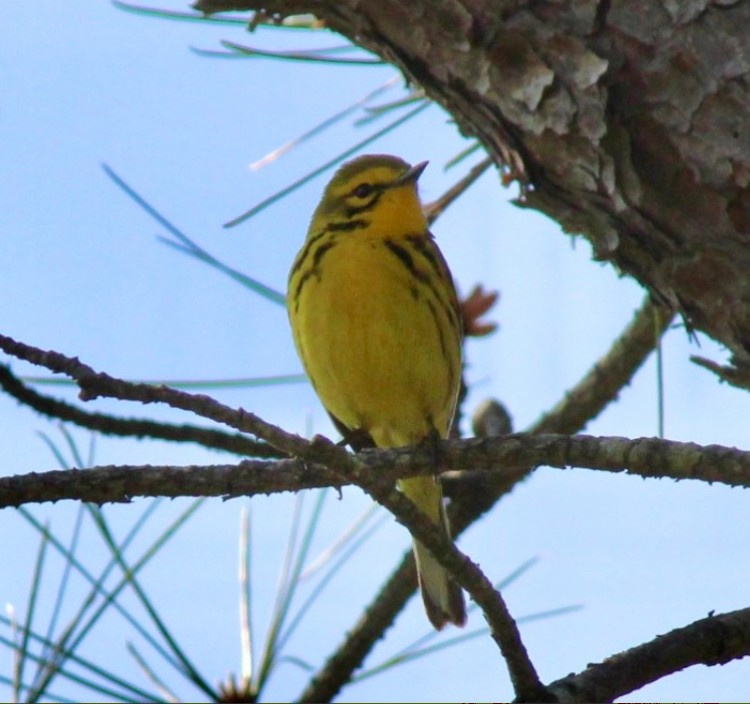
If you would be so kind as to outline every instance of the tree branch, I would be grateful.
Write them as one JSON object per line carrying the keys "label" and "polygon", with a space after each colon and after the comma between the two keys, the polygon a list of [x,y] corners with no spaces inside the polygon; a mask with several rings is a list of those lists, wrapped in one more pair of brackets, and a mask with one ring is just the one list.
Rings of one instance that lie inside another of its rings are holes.
{"label": "tree branch", "polygon": [[0,477],[0,508],[15,507],[30,503],[65,500],[77,500],[99,504],[110,503],[126,503],[137,497],[220,497],[224,499],[324,487],[339,487],[343,485],[339,477],[323,466],[306,464],[299,460],[283,460],[276,462],[245,460],[236,465],[182,466],[152,466],[109,465],[82,470],[57,470],[6,477]]}
{"label": "tree branch", "polygon": [[738,367],[730,366],[724,366],[706,358],[698,356],[691,356],[691,360],[698,365],[703,367],[714,373],[720,380],[738,388],[746,390],[750,390],[750,367],[742,366]]}
{"label": "tree branch", "polygon": [[[528,429],[529,433],[540,434],[553,433],[572,434],[580,432],[588,423],[599,415],[609,403],[613,402],[645,361],[675,316],[660,305],[656,305],[648,294],[631,321],[607,351],[579,381],[576,385],[567,391],[559,402]],[[471,476],[467,471],[454,477],[446,477],[447,494],[455,500],[449,510],[450,522],[455,532],[459,533],[490,509],[519,482],[525,479],[535,466],[526,464],[517,467],[514,474],[510,469],[502,474],[483,474]],[[475,427],[481,428],[485,422],[481,413],[489,414],[493,423],[503,423],[506,412],[488,403],[474,420]],[[499,426],[498,432],[508,433]]]}
{"label": "tree branch", "polygon": [[518,433],[502,437],[440,441],[441,467],[435,468],[432,449],[420,446],[390,449],[368,449],[354,455],[337,446],[334,454],[327,447],[328,441],[318,436],[311,442],[299,438],[303,460],[260,461],[246,460],[236,465],[195,466],[191,467],[111,466],[79,470],[61,470],[4,477],[0,477],[0,507],[66,499],[103,503],[128,501],[135,496],[221,496],[225,498],[275,493],[321,487],[339,487],[356,482],[349,477],[352,472],[363,481],[376,481],[394,484],[397,479],[454,472],[460,469],[501,477],[502,481],[539,466],[566,468],[575,467],[612,472],[622,472],[646,478],[692,479],[732,486],[750,487],[750,452],[717,445],[702,445],[651,438],[627,438]]}
{"label": "tree branch", "polygon": [[[657,341],[654,325],[655,306],[647,295],[645,301],[631,322],[592,371],[584,377],[544,419],[531,428],[532,432],[577,432],[604,408],[607,400],[615,398],[620,389],[626,385],[654,348]],[[329,701],[334,698],[395,618],[416,587],[413,558],[410,552],[405,554],[392,577],[386,582],[359,620],[346,635],[336,650],[300,696],[305,701]],[[450,482],[452,501],[448,508],[453,534],[458,535],[487,511],[530,472],[529,465],[506,469],[501,477],[499,473],[474,476],[465,471],[459,480]],[[492,422],[493,429],[499,433],[507,432],[504,422]],[[601,398],[596,389],[600,383],[603,387]],[[666,327],[666,315],[662,313],[660,319]],[[489,412],[495,414],[496,408],[490,407]],[[407,591],[405,584],[412,585]]]}
{"label": "tree branch", "polygon": [[149,419],[121,418],[106,414],[89,412],[60,400],[39,393],[25,384],[15,376],[7,365],[0,364],[0,387],[9,395],[40,414],[66,422],[106,435],[121,437],[151,438],[176,442],[193,442],[209,448],[223,450],[238,455],[265,458],[279,458],[283,455],[266,443],[256,441],[243,435],[227,433],[223,431],[186,424],[179,425],[157,422]]}
{"label": "tree branch", "polygon": [[310,444],[299,436],[284,431],[280,428],[264,421],[257,416],[240,408],[236,410],[224,405],[205,395],[182,392],[163,385],[155,385],[128,382],[94,370],[78,360],[53,351],[45,351],[0,334],[0,349],[11,355],[36,365],[44,367],[55,373],[61,373],[76,381],[80,389],[79,398],[85,401],[101,397],[107,397],[140,402],[145,404],[162,403],[178,409],[185,410],[263,439],[283,453],[304,459]]}
{"label": "tree branch", "polygon": [[665,676],[697,664],[710,666],[721,665],[750,655],[750,607],[717,616],[711,615],[682,628],[676,629],[653,640],[608,658],[603,662],[589,665],[583,672],[569,675],[550,684],[547,689],[561,702],[608,702],[640,688]]}
{"label": "tree branch", "polygon": [[646,295],[643,302],[633,318],[603,357],[599,359],[580,381],[564,395],[563,399],[534,423],[528,432],[573,434],[579,432],[611,403],[616,400],[620,392],[630,381],[674,320],[675,314],[664,306],[656,304],[650,295]]}
{"label": "tree branch", "polygon": [[[450,571],[456,580],[471,596],[481,608],[490,628],[492,637],[498,645],[507,665],[516,695],[524,701],[550,701],[523,644],[517,627],[500,593],[478,567],[454,545],[452,541],[434,529],[434,523],[397,489],[394,482],[382,472],[370,472],[365,465],[361,466],[342,448],[318,437],[311,443],[328,456],[325,463],[348,480],[354,482],[388,510],[411,532],[413,536],[425,545],[439,562]],[[426,451],[428,457],[433,453]]]}

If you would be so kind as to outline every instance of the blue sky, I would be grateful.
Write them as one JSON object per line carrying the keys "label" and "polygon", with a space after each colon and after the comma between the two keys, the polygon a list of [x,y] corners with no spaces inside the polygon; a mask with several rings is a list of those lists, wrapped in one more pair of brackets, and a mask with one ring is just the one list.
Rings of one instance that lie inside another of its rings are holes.
{"label": "blue sky", "polygon": [[[378,126],[354,127],[349,119],[258,172],[247,165],[394,77],[391,68],[323,66],[261,60],[220,60],[197,56],[190,47],[217,49],[222,38],[277,50],[338,44],[334,35],[272,30],[249,35],[239,27],[170,22],[124,13],[105,1],[64,4],[44,0],[5,7],[0,50],[0,237],[3,243],[1,332],[31,344],[66,353],[113,375],[134,379],[220,379],[300,373],[283,309],[156,241],[163,230],[108,180],[100,165],[106,162],[200,245],[280,292],[328,173],[237,228],[225,230],[222,224],[355,143]],[[497,581],[533,556],[539,561],[505,592],[517,617],[580,603],[578,612],[523,625],[522,635],[543,679],[551,680],[707,615],[746,606],[748,524],[746,492],[714,486],[541,468],[462,538],[459,545]],[[639,284],[592,260],[587,242],[569,237],[543,216],[516,208],[493,170],[437,222],[434,232],[464,293],[476,282],[501,291],[495,336],[467,343],[468,413],[487,396],[503,400],[521,430],[552,406],[607,349],[644,297]],[[211,683],[239,670],[236,562],[240,508],[252,505],[256,623],[265,628],[295,501],[283,496],[207,503],[142,575],[150,594]],[[749,396],[716,381],[687,360],[691,353],[723,360],[726,354],[703,336],[698,347],[677,327],[664,338],[666,437],[746,447]],[[497,700],[512,696],[505,669],[491,640],[480,638],[357,684],[343,694],[345,700]],[[388,519],[337,579],[289,644],[289,654],[319,665],[410,543],[404,530]],[[436,198],[462,173],[463,165],[446,173],[444,164],[467,145],[443,111],[432,107],[367,150],[397,154],[410,161],[431,160],[420,182],[424,200]],[[251,410],[291,431],[334,433],[307,383],[266,388],[215,391],[219,400]],[[2,475],[58,468],[39,431],[65,446],[56,426],[0,396],[0,445],[5,448]],[[0,511],[0,599],[24,614],[39,536],[15,511]],[[748,664],[740,662],[720,668],[692,668],[623,700],[747,699]],[[658,390],[652,359],[587,433],[635,437],[656,435]],[[95,464],[206,464],[233,460],[197,447],[99,438]],[[145,684],[145,680],[125,648],[133,633],[112,615],[87,637],[81,652]],[[313,553],[323,550],[370,504],[357,490],[329,496]],[[428,630],[419,602],[414,599],[369,663],[373,664]],[[307,673],[287,661],[272,680],[266,698],[287,699],[299,693]],[[31,508],[61,536],[69,536],[78,506],[71,503]],[[194,423],[182,413],[99,400],[90,409]],[[122,536],[149,503],[105,509]],[[81,538],[87,565],[101,565],[106,553],[90,526]],[[188,502],[164,502],[147,525],[150,532],[166,525]],[[89,434],[71,427],[76,442],[88,452]],[[60,561],[49,560],[49,585],[60,577]],[[12,658],[5,649],[0,675],[10,675]],[[45,391],[74,400],[74,391],[47,387]],[[19,375],[41,371],[11,360]],[[81,697],[80,691],[62,684],[52,690]],[[177,683],[176,690],[188,700],[197,693]],[[51,586],[38,607],[49,613]],[[398,85],[382,101],[403,95]],[[468,629],[483,625],[475,612]]]}

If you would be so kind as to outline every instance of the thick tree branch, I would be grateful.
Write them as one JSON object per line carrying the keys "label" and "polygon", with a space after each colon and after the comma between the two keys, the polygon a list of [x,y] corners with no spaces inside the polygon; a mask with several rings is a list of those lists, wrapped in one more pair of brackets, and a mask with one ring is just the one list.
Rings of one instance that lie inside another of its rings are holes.
{"label": "thick tree branch", "polygon": [[608,658],[603,662],[589,665],[583,672],[569,675],[549,685],[548,690],[556,696],[559,702],[609,702],[668,675],[697,664],[710,666],[721,665],[750,655],[750,607],[717,616],[711,615],[682,628],[676,629],[651,641]]}
{"label": "thick tree branch", "polygon": [[321,440],[309,442],[301,439],[303,460],[260,461],[247,460],[235,465],[183,467],[104,467],[81,470],[61,470],[0,478],[0,507],[17,506],[27,503],[71,499],[99,503],[128,501],[137,496],[221,496],[225,498],[290,491],[328,486],[337,488],[354,482],[349,473],[364,480],[392,483],[401,478],[462,470],[501,475],[506,480],[538,466],[565,468],[575,467],[612,472],[622,472],[646,478],[692,479],[732,486],[750,487],[750,452],[722,446],[669,441],[653,438],[628,439],[624,438],[521,433],[502,437],[441,441],[441,468],[435,469],[432,448],[367,449],[353,456],[338,446],[333,454]]}

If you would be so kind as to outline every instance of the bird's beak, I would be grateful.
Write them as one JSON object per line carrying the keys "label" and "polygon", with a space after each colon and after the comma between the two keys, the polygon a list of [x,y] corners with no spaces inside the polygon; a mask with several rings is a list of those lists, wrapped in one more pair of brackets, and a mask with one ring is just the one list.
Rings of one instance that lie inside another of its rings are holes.
{"label": "bird's beak", "polygon": [[427,161],[423,161],[413,166],[409,169],[396,180],[393,185],[397,186],[409,183],[416,183],[429,162]]}

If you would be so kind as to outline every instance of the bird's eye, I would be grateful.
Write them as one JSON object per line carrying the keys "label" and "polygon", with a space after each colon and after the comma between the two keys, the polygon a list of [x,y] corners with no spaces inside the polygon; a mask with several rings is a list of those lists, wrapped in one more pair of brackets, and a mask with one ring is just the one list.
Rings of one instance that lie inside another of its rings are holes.
{"label": "bird's eye", "polygon": [[372,194],[375,188],[369,183],[362,183],[355,188],[352,192],[355,197],[362,199],[366,198]]}

